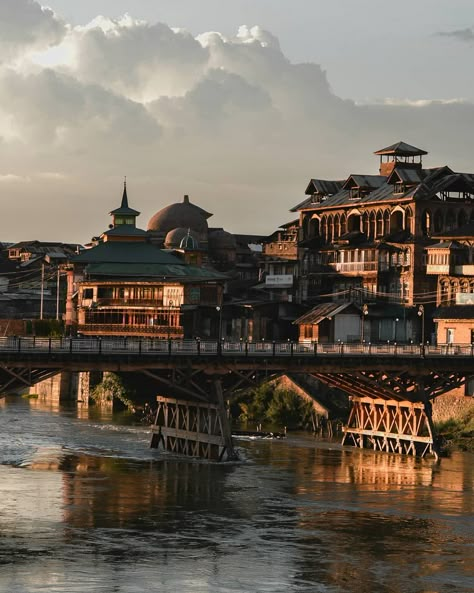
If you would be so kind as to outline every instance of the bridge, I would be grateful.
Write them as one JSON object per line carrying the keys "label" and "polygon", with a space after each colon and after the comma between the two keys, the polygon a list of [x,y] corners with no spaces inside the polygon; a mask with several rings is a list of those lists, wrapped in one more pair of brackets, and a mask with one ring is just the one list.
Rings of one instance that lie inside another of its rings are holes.
{"label": "bridge", "polygon": [[234,451],[224,403],[238,390],[287,373],[303,373],[311,375],[327,385],[345,391],[350,397],[352,404],[348,422],[344,429],[343,443],[385,451],[415,455],[437,454],[431,415],[431,403],[434,398],[464,384],[467,378],[474,374],[474,345],[440,345],[347,343],[237,342],[202,340],[173,340],[122,338],[60,338],[9,337],[0,339],[0,393],[22,386],[29,386],[63,371],[82,372],[100,371],[121,372],[140,372],[156,380],[167,397],[159,397],[152,446],[163,444],[165,448],[175,452],[211,458],[234,457]]}

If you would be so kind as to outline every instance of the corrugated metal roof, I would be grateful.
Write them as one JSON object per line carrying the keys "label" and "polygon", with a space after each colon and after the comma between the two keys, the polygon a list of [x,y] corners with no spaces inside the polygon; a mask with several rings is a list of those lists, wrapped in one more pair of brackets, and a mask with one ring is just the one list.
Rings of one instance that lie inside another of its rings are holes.
{"label": "corrugated metal roof", "polygon": [[224,280],[229,277],[216,271],[201,267],[192,265],[171,265],[155,263],[115,263],[90,263],[86,269],[90,277],[102,276],[140,279],[161,278],[166,278],[166,280],[195,281],[205,281]]}
{"label": "corrugated metal roof", "polygon": [[311,195],[317,193],[323,195],[331,195],[337,193],[342,187],[344,181],[336,180],[324,180],[314,178],[316,179],[311,179],[305,192],[306,195]]}
{"label": "corrugated metal roof", "polygon": [[338,314],[350,306],[354,306],[353,303],[321,303],[294,321],[294,324],[317,324],[324,319]]}
{"label": "corrugated metal roof", "polygon": [[400,166],[396,166],[390,175],[387,179],[387,183],[393,183],[396,176],[399,180],[404,183],[421,183],[424,177],[422,169],[417,168],[413,168]]}
{"label": "corrugated metal roof", "polygon": [[387,147],[374,152],[374,154],[379,155],[409,156],[418,156],[427,155],[428,153],[423,150],[408,144],[402,141],[401,141]]}
{"label": "corrugated metal roof", "polygon": [[367,189],[376,189],[380,187],[387,182],[386,176],[376,175],[367,175],[351,174],[343,185],[343,189],[349,189],[355,187]]}
{"label": "corrugated metal roof", "polygon": [[70,260],[74,263],[126,263],[137,264],[141,263],[145,264],[184,265],[181,259],[168,253],[149,243],[145,242],[125,242],[115,241],[111,242],[107,241],[99,244],[92,248],[84,251]]}

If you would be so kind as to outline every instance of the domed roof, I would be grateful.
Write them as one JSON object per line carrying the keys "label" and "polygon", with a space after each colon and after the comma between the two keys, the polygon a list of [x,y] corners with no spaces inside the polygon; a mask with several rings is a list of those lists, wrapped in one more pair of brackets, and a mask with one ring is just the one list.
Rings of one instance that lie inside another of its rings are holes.
{"label": "domed roof", "polygon": [[180,228],[189,229],[200,234],[206,234],[208,229],[207,219],[212,215],[189,201],[189,197],[185,194],[183,202],[171,204],[158,212],[151,218],[148,224],[148,230],[166,233],[174,229]]}
{"label": "domed roof", "polygon": [[230,233],[222,229],[215,229],[210,232],[209,237],[209,244],[211,249],[236,249],[237,245],[235,237]]}
{"label": "domed roof", "polygon": [[165,238],[164,245],[166,248],[177,249],[175,248],[190,249],[198,249],[199,245],[197,233],[190,229],[184,228],[177,228],[167,233]]}

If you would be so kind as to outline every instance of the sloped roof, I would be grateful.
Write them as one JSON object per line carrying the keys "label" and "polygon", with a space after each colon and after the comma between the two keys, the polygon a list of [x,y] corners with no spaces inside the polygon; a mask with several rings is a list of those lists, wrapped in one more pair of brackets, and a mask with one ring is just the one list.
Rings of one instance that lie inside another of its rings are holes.
{"label": "sloped roof", "polygon": [[404,142],[400,141],[387,147],[374,152],[374,154],[379,155],[409,156],[416,156],[427,155],[427,152]]}
{"label": "sloped roof", "polygon": [[351,174],[343,185],[343,189],[349,189],[353,187],[356,187],[368,189],[376,189],[380,187],[385,184],[387,180],[385,176],[377,175],[367,175]]}
{"label": "sloped roof", "polygon": [[121,205],[120,207],[110,212],[110,215],[122,215],[137,216],[141,213],[133,209],[128,206],[128,199],[126,186],[126,182],[124,182],[124,186],[122,198]]}
{"label": "sloped roof", "polygon": [[100,243],[96,246],[86,250],[76,256],[71,258],[71,263],[117,263],[144,264],[183,265],[183,261],[173,255],[162,250],[150,243],[145,242],[109,241]]}
{"label": "sloped roof", "polygon": [[132,236],[137,236],[147,237],[149,233],[132,225],[119,225],[103,233],[103,235],[112,236],[114,237],[121,236],[127,237]]}
{"label": "sloped roof", "polygon": [[404,167],[400,166],[396,166],[390,175],[387,179],[387,183],[394,183],[394,177],[398,177],[399,181],[412,184],[419,183],[423,182],[423,172],[418,168]]}
{"label": "sloped roof", "polygon": [[226,280],[228,276],[211,269],[199,266],[189,265],[183,263],[177,264],[147,263],[129,263],[109,262],[107,263],[92,263],[88,265],[86,269],[89,275],[93,277],[99,276],[133,278],[137,280],[141,279],[162,278],[168,280],[180,280],[181,282]]}
{"label": "sloped roof", "polygon": [[316,306],[308,312],[295,320],[294,324],[298,325],[305,324],[311,324],[315,325],[319,323],[324,319],[328,317],[332,317],[340,313],[349,307],[356,307],[352,302],[341,303],[332,303],[322,303]]}
{"label": "sloped roof", "polygon": [[305,192],[306,195],[311,195],[315,193],[326,195],[331,195],[337,193],[341,189],[344,182],[339,180],[324,180],[320,179],[312,178],[309,183]]}

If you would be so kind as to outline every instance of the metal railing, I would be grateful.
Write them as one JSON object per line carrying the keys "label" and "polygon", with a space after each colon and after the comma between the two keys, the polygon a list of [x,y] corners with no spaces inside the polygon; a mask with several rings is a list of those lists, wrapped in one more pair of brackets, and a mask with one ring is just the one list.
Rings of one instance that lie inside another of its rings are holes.
{"label": "metal railing", "polygon": [[0,358],[2,353],[51,354],[56,353],[120,354],[166,355],[191,356],[270,357],[358,356],[363,357],[385,356],[416,357],[436,356],[474,357],[474,344],[402,344],[393,342],[376,344],[366,343],[338,343],[280,342],[223,341],[197,339],[189,340],[125,337],[44,338],[34,337],[0,337]]}

